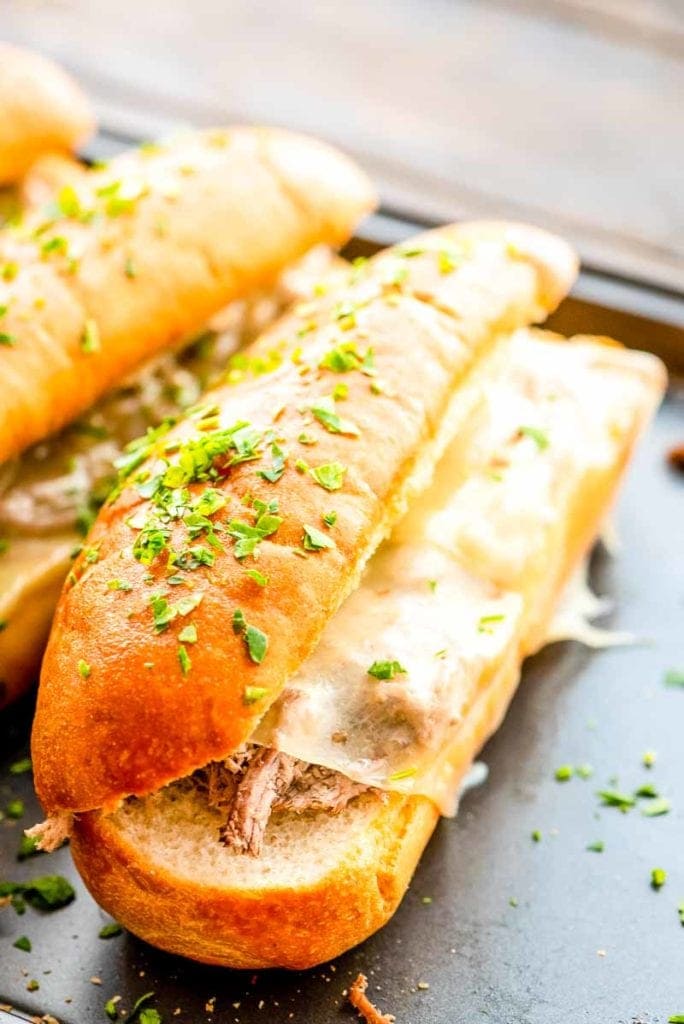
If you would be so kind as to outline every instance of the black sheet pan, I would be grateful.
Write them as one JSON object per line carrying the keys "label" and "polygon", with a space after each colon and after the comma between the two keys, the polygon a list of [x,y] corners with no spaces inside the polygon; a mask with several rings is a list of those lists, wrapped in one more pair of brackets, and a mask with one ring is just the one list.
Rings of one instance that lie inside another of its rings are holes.
{"label": "black sheet pan", "polygon": [[[523,681],[503,727],[480,755],[490,771],[487,782],[465,795],[457,820],[440,822],[397,915],[383,931],[331,964],[309,972],[234,972],[201,966],[160,953],[127,934],[106,940],[97,937],[106,918],[79,883],[67,849],[20,863],[15,858],[22,827],[39,818],[29,774],[10,776],[8,766],[27,753],[31,702],[0,719],[0,808],[14,797],[26,801],[22,821],[0,821],[0,878],[22,880],[46,873],[62,873],[73,881],[78,896],[70,906],[49,914],[30,909],[21,918],[8,908],[0,913],[0,1002],[15,1009],[0,1010],[2,1023],[49,1014],[64,1024],[105,1022],[104,1002],[119,994],[121,1011],[147,992],[166,1024],[332,1024],[355,1018],[342,993],[359,970],[370,976],[370,995],[401,1024],[656,1024],[684,1011],[684,930],[677,908],[684,900],[684,688],[665,686],[667,669],[684,669],[684,479],[666,466],[666,450],[684,439],[684,395],[675,382],[630,472],[616,518],[621,550],[615,558],[597,549],[592,566],[594,589],[615,599],[610,625],[635,632],[640,644],[594,653],[573,642],[551,645],[526,664]],[[663,356],[676,374],[684,369],[681,296],[652,292],[636,283],[586,276],[552,321],[565,332],[608,332]],[[612,783],[630,791],[648,781],[673,800],[670,814],[652,818],[602,807],[595,791]],[[374,220],[353,249],[360,252],[410,233],[416,227],[385,217]],[[592,765],[592,778],[556,782],[554,769],[563,763]],[[657,892],[649,884],[654,866],[667,869],[667,883]],[[12,947],[21,934],[32,940],[30,954]],[[641,765],[646,750],[658,752],[652,769]],[[586,850],[599,839],[606,845],[602,854]],[[619,309],[615,294],[632,299]]]}

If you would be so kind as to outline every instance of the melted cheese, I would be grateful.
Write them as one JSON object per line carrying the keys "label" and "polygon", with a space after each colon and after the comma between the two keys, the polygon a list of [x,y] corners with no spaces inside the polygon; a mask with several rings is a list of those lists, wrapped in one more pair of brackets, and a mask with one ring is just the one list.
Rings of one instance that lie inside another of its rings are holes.
{"label": "melted cheese", "polygon": [[[501,342],[499,351],[476,380],[477,400],[470,403],[471,413],[439,465],[433,485],[414,504],[387,544],[371,561],[361,585],[329,624],[319,645],[260,723],[252,739],[307,761],[325,765],[369,785],[427,795],[447,814],[455,811],[464,766],[451,753],[474,703],[486,699],[488,691],[513,694],[522,655],[537,647],[563,583],[575,544],[574,517],[593,525],[596,511],[577,508],[577,500],[594,478],[611,477],[636,433],[660,395],[661,367],[652,357],[589,341],[571,343],[545,340],[537,331],[523,331]],[[599,637],[585,619],[606,609],[577,585],[547,634],[547,641],[569,635],[596,643]],[[397,660],[406,671],[385,682],[367,674],[375,660]]]}

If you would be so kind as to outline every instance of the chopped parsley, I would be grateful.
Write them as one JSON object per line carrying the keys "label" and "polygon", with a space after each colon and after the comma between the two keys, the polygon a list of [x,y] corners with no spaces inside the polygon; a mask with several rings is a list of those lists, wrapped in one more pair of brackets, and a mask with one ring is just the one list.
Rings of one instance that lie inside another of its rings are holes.
{"label": "chopped parsley", "polygon": [[92,354],[97,352],[101,349],[101,344],[99,330],[96,322],[92,319],[85,320],[80,346],[82,351],[86,354]]}
{"label": "chopped parsley", "polygon": [[635,806],[635,799],[630,795],[614,790],[600,790],[597,795],[601,798],[602,805],[616,808],[625,813]]}
{"label": "chopped parsley", "polygon": [[270,468],[258,471],[258,476],[267,481],[273,483],[277,482],[282,476],[285,470],[286,462],[286,453],[275,441],[271,446],[272,463]]}
{"label": "chopped parsley", "polygon": [[187,676],[192,666],[192,663],[186,647],[182,644],[180,644],[177,651],[178,659],[181,669],[182,675]]}
{"label": "chopped parsley", "polygon": [[48,875],[32,879],[26,883],[0,882],[0,898],[5,896],[20,897],[36,909],[48,911],[61,908],[71,902],[75,897],[75,892],[72,886],[64,877],[57,875]]}
{"label": "chopped parsley", "polygon": [[249,657],[254,663],[259,664],[263,661],[267,651],[268,645],[268,636],[255,626],[248,624],[241,609],[237,608],[233,614],[232,627],[235,634],[242,635]]}
{"label": "chopped parsley", "polygon": [[648,817],[662,816],[669,813],[671,809],[671,804],[670,800],[664,797],[649,800],[641,809],[641,814]]}
{"label": "chopped parsley", "polygon": [[565,764],[560,766],[555,770],[554,777],[557,782],[566,782],[573,778],[574,772],[574,767],[568,764]]}
{"label": "chopped parsley", "polygon": [[307,469],[315,482],[325,489],[332,492],[340,489],[343,485],[345,475],[348,468],[339,462],[335,461]]}
{"label": "chopped parsley", "polygon": [[23,935],[18,938],[13,944],[13,947],[25,952],[32,952],[32,944],[30,940],[27,936]]}
{"label": "chopped parsley", "polygon": [[0,346],[9,347],[14,347],[16,340],[15,336],[9,333],[5,332],[0,332]]}
{"label": "chopped parsley", "polygon": [[325,514],[322,517],[324,524],[329,528],[334,527],[337,521],[338,515],[336,511],[332,511]]}
{"label": "chopped parsley", "polygon": [[23,834],[20,838],[19,846],[16,857],[20,862],[42,853],[43,851],[39,850],[37,846],[37,840],[35,837]]}
{"label": "chopped parsley", "polygon": [[254,663],[259,664],[263,661],[267,651],[268,645],[268,640],[267,635],[253,625],[247,625],[245,632],[245,640],[249,656]]}
{"label": "chopped parsley", "polygon": [[116,922],[109,922],[100,929],[98,936],[101,939],[107,939],[121,935],[123,931],[122,926]]}
{"label": "chopped parsley", "polygon": [[5,807],[5,813],[8,818],[15,820],[17,820],[23,817],[25,808],[24,803],[21,799],[16,798],[8,802]]}
{"label": "chopped parsley", "polygon": [[317,551],[335,548],[335,543],[321,531],[311,526],[304,524],[303,528],[304,532],[303,537],[303,548],[308,551]]}
{"label": "chopped parsley", "polygon": [[312,413],[325,429],[332,433],[355,437],[360,435],[360,430],[354,423],[339,416],[335,409],[335,401],[333,396],[321,396],[310,408]]}
{"label": "chopped parsley", "polygon": [[367,670],[367,674],[379,680],[389,680],[394,678],[400,674],[407,674],[407,669],[403,667],[399,661],[395,660],[375,660]]}
{"label": "chopped parsley", "polygon": [[24,774],[32,770],[32,762],[30,758],[26,757],[11,764],[9,768],[10,774],[15,775]]}
{"label": "chopped parsley", "polygon": [[268,693],[268,689],[263,687],[247,686],[244,691],[244,703],[250,705],[263,699]]}
{"label": "chopped parsley", "polygon": [[656,761],[656,756],[655,752],[649,750],[645,752],[642,757],[642,765],[647,768],[652,768]]}
{"label": "chopped parsley", "polygon": [[547,433],[543,430],[539,428],[531,426],[519,426],[519,433],[524,436],[529,438],[534,441],[540,451],[545,450],[549,445],[549,439]]}
{"label": "chopped parsley", "polygon": [[478,622],[478,632],[488,634],[492,634],[494,625],[504,620],[505,616],[502,614],[494,614],[490,615],[481,616]]}
{"label": "chopped parsley", "polygon": [[666,671],[664,678],[664,683],[667,687],[676,688],[684,688],[684,670],[671,668]]}
{"label": "chopped parsley", "polygon": [[157,633],[163,633],[177,617],[185,617],[198,607],[203,599],[203,593],[185,596],[173,604],[169,604],[165,596],[160,594],[154,594],[149,598],[153,617],[154,628]]}
{"label": "chopped parsley", "polygon": [[653,889],[658,890],[664,886],[667,878],[667,874],[664,868],[652,868],[651,875],[651,885]]}
{"label": "chopped parsley", "polygon": [[107,589],[114,591],[130,592],[133,588],[131,583],[122,579],[117,578],[107,581]]}
{"label": "chopped parsley", "polygon": [[542,834],[540,830],[534,830],[531,834],[531,838],[533,842],[537,843],[541,842]]}
{"label": "chopped parsley", "polygon": [[259,586],[264,587],[269,583],[269,576],[263,574],[258,570],[254,568],[246,570],[245,575]]}
{"label": "chopped parsley", "polygon": [[85,660],[81,659],[78,663],[78,670],[79,674],[82,679],[88,679],[91,674],[91,667]]}
{"label": "chopped parsley", "polygon": [[233,553],[237,560],[241,560],[250,555],[255,555],[261,541],[277,532],[284,520],[276,514],[278,507],[277,502],[270,502],[268,505],[256,498],[252,503],[255,511],[255,522],[251,524],[241,520],[234,519],[228,524],[227,532],[235,541]]}
{"label": "chopped parsley", "polygon": [[601,840],[597,840],[587,845],[586,850],[590,852],[603,853],[605,848],[605,843]]}
{"label": "chopped parsley", "polygon": [[178,637],[179,642],[193,644],[197,643],[198,637],[198,633],[196,625],[191,623],[183,628]]}

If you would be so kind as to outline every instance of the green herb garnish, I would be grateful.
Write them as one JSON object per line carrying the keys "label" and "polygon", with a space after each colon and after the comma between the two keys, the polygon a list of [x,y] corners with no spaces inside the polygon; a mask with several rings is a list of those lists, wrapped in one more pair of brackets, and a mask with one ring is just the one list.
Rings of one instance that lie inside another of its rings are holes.
{"label": "green herb garnish", "polygon": [[313,467],[308,470],[315,482],[328,491],[335,491],[341,489],[348,468],[339,462],[333,462],[331,463],[323,464],[317,467]]}
{"label": "green herb garnish", "polygon": [[541,429],[531,426],[521,426],[519,429],[519,433],[533,440],[541,452],[549,446],[549,439],[547,433]]}
{"label": "green herb garnish", "polygon": [[367,674],[379,680],[389,680],[394,678],[400,674],[407,674],[407,669],[402,666],[401,663],[395,660],[375,660],[367,670]]}
{"label": "green herb garnish", "polygon": [[92,354],[98,352],[101,346],[99,331],[97,323],[92,319],[87,319],[84,325],[83,332],[81,338],[81,350],[86,354]]}
{"label": "green herb garnish", "polygon": [[13,947],[25,952],[32,952],[32,944],[30,940],[27,936],[23,935],[18,938],[13,944]]}
{"label": "green herb garnish", "polygon": [[653,889],[658,890],[664,886],[667,876],[665,869],[661,868],[653,868],[651,872],[651,885]]}
{"label": "green herb garnish", "polygon": [[304,523],[303,528],[303,548],[308,551],[317,551],[335,548],[335,543],[321,531]]}
{"label": "green herb garnish", "polygon": [[98,936],[101,939],[107,939],[121,935],[123,931],[122,926],[116,922],[111,922],[104,925],[99,931]]}

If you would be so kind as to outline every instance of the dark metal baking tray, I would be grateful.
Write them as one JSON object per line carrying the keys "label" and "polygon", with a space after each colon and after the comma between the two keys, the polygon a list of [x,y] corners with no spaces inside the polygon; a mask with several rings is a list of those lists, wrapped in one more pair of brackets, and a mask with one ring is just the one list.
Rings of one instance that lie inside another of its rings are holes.
{"label": "dark metal baking tray", "polygon": [[[370,995],[401,1024],[657,1024],[684,1010],[684,931],[677,912],[684,887],[684,690],[663,685],[668,668],[684,669],[684,482],[666,464],[666,450],[684,439],[684,393],[674,384],[633,465],[616,515],[621,548],[616,558],[597,550],[592,567],[594,588],[616,602],[609,624],[638,634],[641,644],[594,653],[573,642],[551,645],[529,661],[506,722],[480,755],[489,768],[488,782],[465,795],[458,818],[440,822],[400,909],[384,930],[335,962],[309,972],[235,972],[201,966],[159,952],[127,934],[103,941],[97,934],[106,920],[75,875],[67,849],[19,864],[15,858],[21,829],[40,815],[28,775],[9,776],[8,765],[27,753],[31,702],[0,718],[0,806],[19,796],[27,806],[22,822],[0,821],[0,878],[23,880],[43,873],[61,873],[73,880],[78,896],[70,906],[47,915],[31,909],[21,918],[9,908],[0,913],[0,1001],[16,1008],[0,1012],[2,1023],[49,1013],[65,1024],[105,1022],[104,1002],[117,994],[124,1009],[147,991],[166,1024],[332,1024],[356,1017],[341,993],[360,970],[370,977]],[[567,332],[608,333],[663,356],[675,375],[684,371],[683,297],[652,291],[634,282],[587,273],[553,319],[552,326]],[[600,806],[595,792],[616,778],[628,791],[649,780],[672,799],[673,811],[655,819]],[[385,216],[372,219],[351,250],[363,252],[416,231],[417,226]],[[557,783],[553,771],[562,763],[593,765],[593,777]],[[669,877],[660,892],[650,888],[653,867],[665,867]],[[25,933],[33,942],[31,954],[15,949],[12,942]],[[657,763],[649,771],[640,764],[644,750],[657,751]],[[598,839],[606,845],[600,855],[585,848]],[[26,991],[33,978],[41,988]]]}

